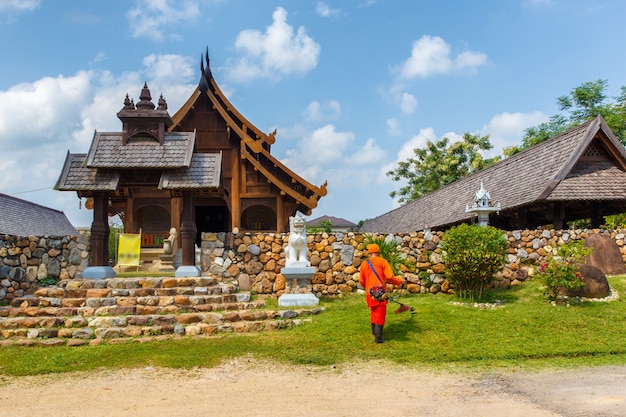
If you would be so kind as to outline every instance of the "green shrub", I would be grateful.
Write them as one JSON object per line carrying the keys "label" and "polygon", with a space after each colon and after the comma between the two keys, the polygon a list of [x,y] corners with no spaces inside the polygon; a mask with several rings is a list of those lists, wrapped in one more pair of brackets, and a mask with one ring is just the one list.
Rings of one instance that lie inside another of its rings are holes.
{"label": "green shrub", "polygon": [[570,241],[565,244],[558,247],[556,255],[550,254],[545,262],[540,265],[537,275],[537,278],[544,282],[549,300],[553,301],[557,301],[560,293],[563,289],[574,289],[582,287],[584,283],[579,272],[579,265],[584,262],[584,258],[591,253],[592,248],[583,246],[584,240],[578,240],[576,241]]}
{"label": "green shrub", "polygon": [[406,255],[402,253],[395,239],[387,239],[381,236],[375,237],[372,235],[366,235],[364,241],[366,245],[373,244],[377,244],[381,251],[380,256],[389,262],[395,276],[399,276],[402,272],[415,270],[415,266],[411,261],[407,259]]}
{"label": "green shrub", "polygon": [[47,277],[39,280],[38,281],[39,288],[40,287],[54,286],[56,285],[58,281],[57,278],[51,277]]}
{"label": "green shrub", "polygon": [[450,229],[443,235],[442,252],[445,268],[445,275],[459,297],[472,300],[481,300],[485,291],[490,283],[495,280],[494,276],[503,266],[508,245],[504,232],[490,226],[485,226],[461,224]]}

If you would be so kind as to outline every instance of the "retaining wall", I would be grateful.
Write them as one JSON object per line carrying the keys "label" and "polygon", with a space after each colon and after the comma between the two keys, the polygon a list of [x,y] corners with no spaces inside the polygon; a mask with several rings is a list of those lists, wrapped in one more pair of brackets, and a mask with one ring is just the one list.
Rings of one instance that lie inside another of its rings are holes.
{"label": "retaining wall", "polygon": [[87,267],[90,253],[89,238],[85,236],[41,237],[32,236],[24,237],[5,235],[0,235],[0,301],[13,299],[32,292],[39,287],[39,282],[51,279],[60,280],[74,278],[80,278],[83,270]]}
{"label": "retaining wall", "polygon": [[[201,270],[226,279],[235,280],[242,290],[253,290],[259,293],[280,295],[290,291],[290,284],[279,272],[285,265],[284,249],[288,234],[265,233],[249,234],[203,233],[201,248]],[[318,269],[312,279],[312,290],[318,296],[331,296],[354,291],[358,288],[358,268],[366,255],[365,234],[349,232],[308,234],[308,246],[311,265]],[[613,238],[622,253],[622,257],[626,262],[625,231],[621,230],[520,230],[505,232],[509,243],[507,263],[499,273],[496,286],[505,287],[517,285],[533,275],[534,267],[544,261],[549,254],[555,254],[559,246],[570,240],[584,239],[591,234],[603,234]],[[452,292],[444,276],[445,269],[440,252],[440,243],[443,232],[415,232],[408,234],[392,235],[408,258],[416,264],[417,272],[405,275],[409,282],[407,290],[414,293]]]}

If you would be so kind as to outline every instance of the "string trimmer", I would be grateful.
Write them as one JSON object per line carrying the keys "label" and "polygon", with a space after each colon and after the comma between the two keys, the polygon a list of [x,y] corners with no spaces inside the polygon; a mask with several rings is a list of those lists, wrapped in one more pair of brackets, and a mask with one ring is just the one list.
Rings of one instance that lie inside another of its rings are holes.
{"label": "string trimmer", "polygon": [[416,312],[414,308],[408,305],[404,304],[399,301],[398,300],[401,294],[397,294],[393,295],[387,294],[387,297],[386,297],[389,302],[395,303],[401,305],[393,312],[396,314],[403,313],[401,312],[410,311],[412,315]]}

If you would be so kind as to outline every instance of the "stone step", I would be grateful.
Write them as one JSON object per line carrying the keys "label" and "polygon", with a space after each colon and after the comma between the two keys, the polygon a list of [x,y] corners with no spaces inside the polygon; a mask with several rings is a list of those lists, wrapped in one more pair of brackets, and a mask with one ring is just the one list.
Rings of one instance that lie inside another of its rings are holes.
{"label": "stone step", "polygon": [[94,316],[4,317],[0,318],[0,346],[20,345],[25,346],[35,345],[48,346],[66,345],[73,346],[88,344],[131,342],[142,342],[188,336],[210,336],[222,332],[254,332],[281,329],[301,324],[310,320],[312,316],[322,312],[323,308],[275,311],[269,310],[247,310],[216,312],[203,312],[171,314],[126,315],[118,316]]}
{"label": "stone step", "polygon": [[249,292],[238,292],[237,286],[223,283],[212,277],[194,277],[176,278],[167,277],[163,278],[122,278],[61,280],[56,286],[40,288],[32,295],[14,298],[8,306],[0,306],[0,346],[23,345],[55,346],[60,345],[77,346],[86,344],[115,343],[130,341],[143,342],[147,341],[190,336],[210,336],[220,332],[244,332],[280,329],[309,321],[311,316],[324,310],[320,308],[272,311],[260,309],[266,305],[264,300],[251,300]]}
{"label": "stone step", "polygon": [[[46,300],[36,299],[27,300],[32,303],[41,302],[39,305],[23,305],[19,307],[12,307],[8,306],[0,307],[0,318],[31,317],[64,317],[77,315],[85,317],[111,315],[136,314],[140,315],[155,314],[172,314],[192,312],[205,312],[250,309],[257,309],[262,307],[266,304],[262,300],[253,301],[215,302],[206,304],[206,301],[224,301],[206,297],[193,297],[187,302],[178,298],[171,300],[171,297],[157,297],[158,301],[152,298],[148,300],[139,299],[138,303],[130,304],[131,300],[124,298],[96,299],[86,299],[84,305],[50,306],[43,305]],[[81,301],[81,299],[68,299],[72,301]],[[170,301],[180,301],[179,304]]]}
{"label": "stone step", "polygon": [[95,308],[111,306],[135,306],[139,305],[148,306],[160,306],[175,305],[180,306],[210,304],[231,304],[240,301],[238,294],[225,294],[223,295],[166,295],[128,296],[118,296],[112,295],[107,297],[71,298],[29,297],[22,297],[12,300],[11,307],[16,308],[39,307],[66,307],[70,308],[75,307],[90,307]]}
{"label": "stone step", "polygon": [[56,287],[63,288],[70,290],[83,289],[102,289],[107,288],[126,289],[149,288],[197,287],[208,287],[216,285],[227,285],[221,283],[214,277],[147,277],[125,278],[86,279],[77,279],[63,280],[58,283]]}
{"label": "stone step", "polygon": [[[181,286],[166,288],[155,287],[157,288],[89,288],[71,289],[55,287],[49,287],[41,288],[35,291],[34,296],[38,297],[59,298],[94,298],[117,297],[165,296],[184,295],[208,295],[231,294],[236,293],[236,288],[232,285],[221,284],[208,287],[192,286]],[[19,304],[24,297],[19,297],[12,300],[11,304],[15,306]]]}

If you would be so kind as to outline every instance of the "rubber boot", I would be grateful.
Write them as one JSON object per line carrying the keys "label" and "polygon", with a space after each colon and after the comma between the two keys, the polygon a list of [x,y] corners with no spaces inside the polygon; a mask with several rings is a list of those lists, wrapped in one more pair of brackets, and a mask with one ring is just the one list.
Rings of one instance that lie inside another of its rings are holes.
{"label": "rubber boot", "polygon": [[374,332],[375,342],[378,343],[384,343],[383,336],[383,325],[375,324],[374,327]]}
{"label": "rubber boot", "polygon": [[377,326],[373,323],[371,323],[372,335],[375,335],[375,326]]}

